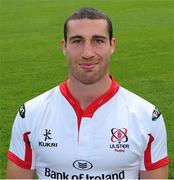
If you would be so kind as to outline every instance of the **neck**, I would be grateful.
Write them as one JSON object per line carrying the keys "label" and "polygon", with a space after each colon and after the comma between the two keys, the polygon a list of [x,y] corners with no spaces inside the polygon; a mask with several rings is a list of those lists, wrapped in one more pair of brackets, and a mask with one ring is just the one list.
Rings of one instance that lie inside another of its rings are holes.
{"label": "neck", "polygon": [[87,108],[93,101],[105,93],[111,86],[111,80],[108,73],[102,79],[93,84],[84,84],[80,82],[74,78],[70,76],[67,82],[67,84],[68,88],[72,95],[78,102],[83,110]]}

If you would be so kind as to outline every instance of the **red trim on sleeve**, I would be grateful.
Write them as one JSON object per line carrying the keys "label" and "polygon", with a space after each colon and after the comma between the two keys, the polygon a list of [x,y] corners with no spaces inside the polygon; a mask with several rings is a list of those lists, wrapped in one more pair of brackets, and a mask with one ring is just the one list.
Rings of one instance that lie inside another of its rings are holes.
{"label": "red trim on sleeve", "polygon": [[144,154],[144,162],[146,170],[153,170],[166,165],[169,163],[169,159],[168,156],[167,156],[160,160],[154,163],[152,163],[151,154],[151,149],[153,140],[154,142],[154,138],[150,133],[149,135],[149,142]]}
{"label": "red trim on sleeve", "polygon": [[10,151],[8,151],[7,156],[9,160],[10,160],[20,167],[23,168],[27,169],[31,169],[31,164],[28,164],[28,162],[26,162],[17,157],[15,154]]}
{"label": "red trim on sleeve", "polygon": [[64,81],[64,82],[60,84],[60,90],[62,94],[67,100],[70,103],[74,110],[76,114],[78,123],[78,130],[80,127],[80,125],[82,117],[87,117],[92,118],[93,115],[98,108],[99,108],[112,98],[117,92],[119,88],[119,84],[110,76],[112,83],[110,89],[107,91],[102,95],[95,100],[84,110],[82,109],[77,101],[72,95],[69,90],[67,85],[67,81]]}
{"label": "red trim on sleeve", "polygon": [[25,145],[25,160],[22,160],[18,157],[12,152],[10,150],[7,154],[7,157],[13,162],[17,165],[22,168],[29,169],[31,169],[32,159],[32,149],[31,149],[29,140],[28,136],[30,133],[31,132],[27,132],[23,134],[23,138]]}

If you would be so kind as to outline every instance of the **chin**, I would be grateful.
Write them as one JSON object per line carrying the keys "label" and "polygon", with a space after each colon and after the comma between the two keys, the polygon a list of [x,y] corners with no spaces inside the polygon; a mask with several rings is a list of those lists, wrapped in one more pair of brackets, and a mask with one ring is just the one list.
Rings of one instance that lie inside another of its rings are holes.
{"label": "chin", "polygon": [[103,76],[98,76],[95,74],[90,75],[88,76],[89,75],[85,76],[82,75],[77,78],[75,78],[83,84],[87,85],[91,85],[97,83],[99,80],[100,82],[100,78],[101,80]]}

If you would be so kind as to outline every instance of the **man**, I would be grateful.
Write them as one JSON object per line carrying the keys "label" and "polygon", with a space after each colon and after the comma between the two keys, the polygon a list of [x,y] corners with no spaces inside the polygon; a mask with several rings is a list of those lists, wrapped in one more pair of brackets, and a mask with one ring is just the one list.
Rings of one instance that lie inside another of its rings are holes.
{"label": "man", "polygon": [[67,59],[69,71],[68,80],[62,83],[57,87],[27,102],[21,108],[17,116],[13,126],[10,148],[8,154],[7,178],[33,178],[35,173],[39,178],[68,179],[129,179],[148,178],[167,178],[168,170],[168,162],[165,125],[160,111],[151,104],[125,89],[120,86],[109,73],[108,69],[110,58],[114,51],[116,42],[112,34],[112,24],[108,17],[99,11],[92,8],[82,8],[71,15],[66,21],[64,27],[64,40],[61,41],[63,52]]}

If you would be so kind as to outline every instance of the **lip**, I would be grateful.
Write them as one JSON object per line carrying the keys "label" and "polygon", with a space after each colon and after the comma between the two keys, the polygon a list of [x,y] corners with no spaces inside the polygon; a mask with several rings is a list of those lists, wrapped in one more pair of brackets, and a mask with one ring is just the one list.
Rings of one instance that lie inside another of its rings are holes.
{"label": "lip", "polygon": [[98,63],[81,63],[79,64],[81,68],[88,70],[90,70],[94,68]]}

